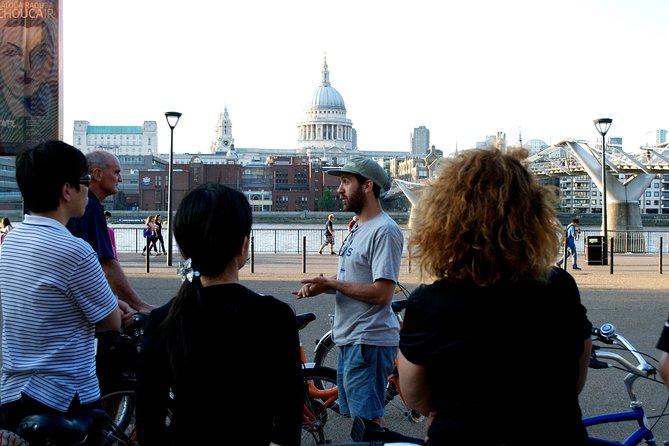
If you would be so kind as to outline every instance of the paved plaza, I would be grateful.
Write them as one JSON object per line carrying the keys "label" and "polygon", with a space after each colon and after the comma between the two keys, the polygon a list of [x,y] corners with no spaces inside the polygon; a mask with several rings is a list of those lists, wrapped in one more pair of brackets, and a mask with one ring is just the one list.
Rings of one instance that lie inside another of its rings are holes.
{"label": "paved plaza", "polygon": [[[568,270],[575,277],[590,319],[596,327],[609,321],[639,349],[657,357],[660,353],[654,346],[669,310],[669,256],[621,254],[614,257],[613,275],[610,266],[590,265],[580,256],[581,271]],[[317,315],[317,319],[301,332],[301,337],[307,349],[307,358],[312,359],[316,340],[329,329],[327,316],[334,308],[332,295],[323,295],[297,301],[291,293],[300,287],[300,279],[322,273],[335,274],[338,256],[310,254],[303,258],[301,254],[263,254],[254,256],[253,274],[249,263],[240,272],[240,281],[250,288],[264,294],[270,294],[292,305],[297,313],[311,311]],[[182,282],[176,274],[176,265],[181,258],[174,257],[172,267],[168,267],[164,256],[150,257],[149,272],[146,272],[146,258],[138,254],[121,254],[121,263],[141,296],[152,303],[162,304],[171,298]],[[624,373],[616,370],[594,370],[590,369],[585,389],[581,395],[581,404],[585,416],[626,409],[629,402],[622,380]],[[544,327],[541,318],[528,322],[527,336],[540,336],[546,339],[545,360],[539,364],[486,364],[485,346],[481,346],[480,362],[470,367],[489,367],[492,379],[495,367],[514,367],[521,373],[542,373],[543,368],[552,367],[551,346],[561,341],[560,331],[569,327]],[[638,387],[639,395],[650,417],[659,414],[667,400],[668,393],[662,384],[648,383]],[[402,416],[403,407],[395,400],[387,410],[387,418],[390,427],[410,435],[421,435],[421,425],[412,423]],[[400,281],[412,290],[421,282],[418,272],[409,266],[409,259],[404,257]],[[662,440],[669,439],[669,422],[663,418],[656,429],[656,435]],[[504,334],[491,332],[490,343],[505,343]],[[266,346],[248,346],[257,350],[259,362]],[[629,425],[622,423],[619,432],[629,432]],[[604,436],[617,435],[610,426]],[[482,425],[490,414],[481,414]],[[523,345],[510,345],[506,348],[523,348]],[[664,265],[660,274],[660,261]]]}
{"label": "paved plaza", "polygon": [[[663,324],[669,312],[669,264],[658,256],[622,254],[614,258],[613,275],[610,266],[589,265],[581,258],[581,271],[569,270],[575,278],[590,319],[596,326],[610,322],[640,350],[659,358],[659,353],[654,346]],[[253,273],[249,263],[240,272],[240,279],[243,284],[260,293],[272,295],[290,304],[297,313],[314,312],[318,318],[301,332],[301,338],[306,348],[308,361],[313,359],[313,351],[317,340],[329,329],[328,316],[334,309],[333,295],[327,294],[297,301],[291,293],[299,288],[301,279],[322,273],[328,275],[335,274],[338,256],[310,254],[304,257],[300,254],[262,254],[253,256]],[[175,254],[172,266],[166,266],[166,256],[149,256],[147,269],[147,258],[137,253],[120,253],[120,261],[132,285],[143,299],[155,305],[162,305],[175,295],[182,282],[175,270],[181,258]],[[584,416],[627,410],[629,401],[622,380],[625,374],[616,370],[589,370],[588,380],[580,398]],[[570,327],[545,327],[540,318],[527,321],[527,336],[539,336],[545,339],[545,358],[541,363],[511,364],[491,364],[486,361],[486,345],[481,345],[480,362],[463,367],[487,367],[493,380],[496,367],[514,367],[520,373],[542,373],[543,369],[552,366],[551,348],[562,340],[561,331]],[[667,400],[668,393],[662,383],[643,382],[637,390],[647,412],[652,417],[661,413]],[[404,409],[398,397],[385,409],[388,426],[407,435],[422,436],[422,424],[411,423],[403,414]],[[414,265],[411,269],[409,259],[404,257],[400,280],[410,290],[415,288],[421,281]],[[628,424],[622,423],[617,427],[608,426],[601,436],[609,438],[631,432]],[[669,439],[669,421],[662,418],[654,432],[660,441]],[[506,341],[503,334],[492,331],[489,342],[504,345]],[[248,345],[257,352],[259,364],[264,359],[263,351],[272,345]],[[348,432],[341,432],[337,442],[348,441]],[[494,415],[481,413],[481,423],[485,426],[485,418]],[[506,344],[509,349],[525,348],[521,345]],[[213,350],[211,354],[219,354],[225,359],[225,353]],[[664,266],[660,274],[660,261]]]}

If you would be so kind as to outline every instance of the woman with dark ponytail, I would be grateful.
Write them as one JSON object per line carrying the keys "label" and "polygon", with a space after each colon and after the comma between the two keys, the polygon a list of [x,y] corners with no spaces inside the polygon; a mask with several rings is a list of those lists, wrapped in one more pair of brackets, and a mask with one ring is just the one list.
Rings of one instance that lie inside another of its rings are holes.
{"label": "woman with dark ponytail", "polygon": [[[217,437],[244,438],[244,445],[300,445],[303,399],[299,342],[294,312],[290,306],[271,296],[260,295],[239,283],[239,270],[246,264],[252,223],[252,212],[246,197],[238,191],[219,184],[208,183],[197,187],[186,195],[179,206],[174,219],[174,235],[185,263],[182,268],[185,278],[176,296],[165,305],[151,312],[142,342],[137,392],[137,425],[141,446],[166,445],[207,444]],[[262,363],[258,363],[255,347],[269,341],[273,343]],[[272,387],[271,404],[267,402],[267,385]],[[166,426],[168,407],[171,412],[170,424]]]}

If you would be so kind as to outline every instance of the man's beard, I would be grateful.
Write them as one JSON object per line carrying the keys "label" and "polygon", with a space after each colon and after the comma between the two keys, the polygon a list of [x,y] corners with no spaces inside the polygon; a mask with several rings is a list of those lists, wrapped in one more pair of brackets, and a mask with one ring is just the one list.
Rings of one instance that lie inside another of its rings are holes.
{"label": "man's beard", "polygon": [[344,210],[354,212],[352,213],[358,214],[362,211],[364,204],[364,195],[362,191],[362,186],[360,186],[358,190],[353,193],[353,194],[348,196],[348,203],[344,205]]}

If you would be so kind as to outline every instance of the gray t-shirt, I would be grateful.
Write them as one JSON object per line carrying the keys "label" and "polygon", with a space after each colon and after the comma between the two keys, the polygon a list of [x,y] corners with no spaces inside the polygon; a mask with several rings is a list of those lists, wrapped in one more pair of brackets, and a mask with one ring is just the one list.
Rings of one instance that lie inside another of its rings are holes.
{"label": "gray t-shirt", "polygon": [[[383,211],[379,215],[361,225],[357,225],[347,237],[342,248],[342,254],[339,258],[338,280],[356,283],[372,283],[379,279],[398,281],[403,247],[403,236],[398,224]],[[390,305],[374,305],[350,297],[337,290],[335,300],[335,315],[333,325],[333,339],[337,345],[347,345],[362,344],[380,346],[399,346],[399,322]]]}

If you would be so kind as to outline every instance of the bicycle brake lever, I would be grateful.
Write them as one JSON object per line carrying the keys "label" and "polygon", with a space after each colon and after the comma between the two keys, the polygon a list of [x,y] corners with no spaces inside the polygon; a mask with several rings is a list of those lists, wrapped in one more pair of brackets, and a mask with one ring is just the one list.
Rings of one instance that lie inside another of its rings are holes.
{"label": "bicycle brake lever", "polygon": [[608,368],[609,364],[605,362],[599,360],[596,355],[596,350],[600,349],[600,347],[596,345],[593,345],[592,348],[588,366],[589,368],[598,369]]}
{"label": "bicycle brake lever", "polygon": [[588,366],[590,368],[597,369],[601,369],[608,368],[609,364],[605,362],[598,360],[593,351],[593,353],[590,358]]}

